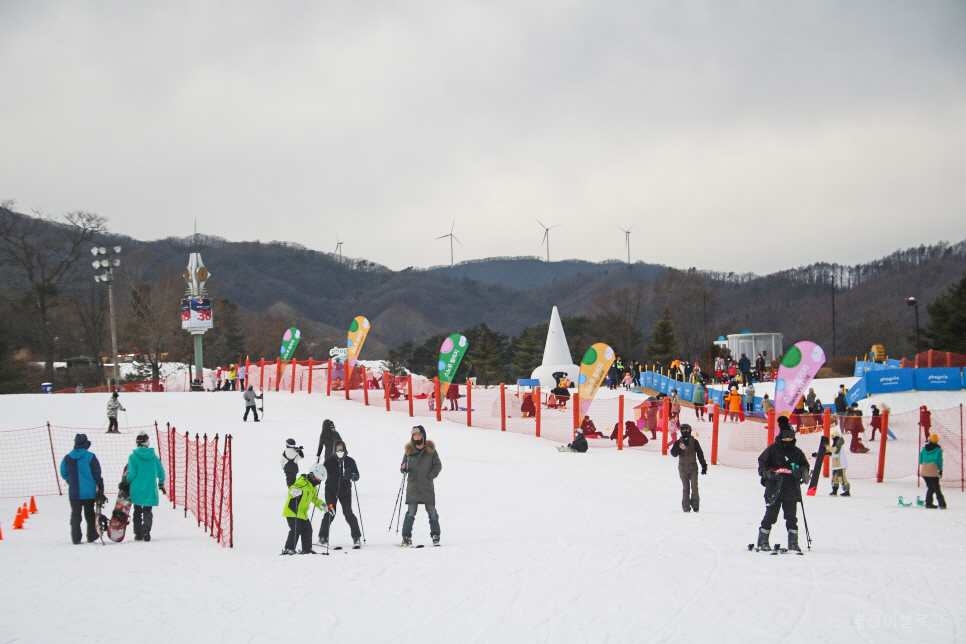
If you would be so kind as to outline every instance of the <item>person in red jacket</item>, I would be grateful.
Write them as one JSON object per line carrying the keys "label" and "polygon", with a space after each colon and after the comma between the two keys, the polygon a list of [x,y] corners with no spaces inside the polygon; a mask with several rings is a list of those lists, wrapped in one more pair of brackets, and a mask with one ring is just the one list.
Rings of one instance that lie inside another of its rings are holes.
{"label": "person in red jacket", "polygon": [[919,424],[924,433],[925,438],[925,442],[929,442],[930,438],[931,420],[931,412],[926,408],[928,407],[924,405],[920,407],[920,419]]}
{"label": "person in red jacket", "polygon": [[458,385],[451,383],[446,392],[446,399],[450,404],[450,410],[454,411],[458,411],[458,403],[460,396]]}
{"label": "person in red jacket", "polygon": [[585,415],[583,420],[581,423],[580,428],[585,438],[603,438],[603,434],[597,432],[596,428],[593,422],[589,417]]}

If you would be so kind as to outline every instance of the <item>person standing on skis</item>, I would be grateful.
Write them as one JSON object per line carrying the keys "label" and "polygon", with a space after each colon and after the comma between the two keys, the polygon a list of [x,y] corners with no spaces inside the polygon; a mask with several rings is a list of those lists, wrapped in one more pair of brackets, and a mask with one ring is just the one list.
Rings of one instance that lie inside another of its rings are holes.
{"label": "person standing on skis", "polygon": [[402,546],[409,548],[412,544],[412,530],[419,504],[424,505],[429,516],[430,531],[434,546],[439,545],[440,537],[440,528],[435,503],[434,479],[438,476],[442,468],[440,459],[433,442],[426,439],[425,429],[420,424],[411,430],[411,441],[406,444],[404,457],[399,470],[407,475],[406,501],[408,508],[403,524],[403,539]]}
{"label": "person standing on skis", "polygon": [[315,463],[308,473],[299,477],[289,489],[283,515],[287,520],[289,527],[289,533],[281,555],[294,555],[296,542],[300,539],[302,546],[301,554],[317,554],[311,547],[312,532],[311,521],[308,517],[307,512],[309,505],[313,505],[320,510],[325,511],[324,505],[318,497],[316,489],[326,478],[326,471],[322,463]]}
{"label": "person standing on skis", "polygon": [[326,506],[326,513],[321,522],[318,545],[327,548],[331,521],[335,518],[337,504],[341,505],[343,514],[349,526],[354,547],[361,547],[361,534],[358,521],[352,510],[352,483],[359,480],[359,473],[356,463],[353,458],[348,456],[345,444],[341,440],[335,443],[333,455],[325,460],[323,464],[326,470],[326,480],[324,494]]}
{"label": "person standing on skis", "polygon": [[680,426],[681,436],[673,445],[670,452],[672,457],[678,457],[679,461],[678,468],[683,487],[682,508],[684,512],[698,512],[700,500],[698,488],[698,462],[701,466],[700,473],[704,476],[707,472],[707,465],[700,445],[696,439],[691,436],[692,430],[690,424],[684,424]]}
{"label": "person standing on skis", "polygon": [[777,420],[780,431],[778,440],[763,451],[758,460],[759,465],[758,472],[765,489],[766,512],[761,522],[757,545],[760,550],[771,551],[769,539],[771,529],[777,520],[779,511],[783,511],[788,532],[788,550],[801,552],[798,542],[797,505],[801,500],[800,484],[808,480],[810,475],[809,464],[802,450],[796,447],[795,431],[791,426],[787,417],[781,415]]}

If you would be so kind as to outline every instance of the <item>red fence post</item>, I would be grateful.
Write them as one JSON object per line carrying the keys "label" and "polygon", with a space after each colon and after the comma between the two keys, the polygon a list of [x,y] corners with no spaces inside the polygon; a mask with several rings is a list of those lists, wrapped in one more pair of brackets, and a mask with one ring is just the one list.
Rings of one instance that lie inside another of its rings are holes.
{"label": "red fence post", "polygon": [[308,383],[308,393],[311,394],[313,385],[313,370],[314,362],[312,357],[310,357],[308,363],[309,372]]}
{"label": "red fence post", "polygon": [[[233,549],[233,479],[232,456],[232,437],[230,434],[226,436],[226,461],[225,468],[228,478],[228,547]],[[223,499],[224,497],[224,489],[223,491]]]}
{"label": "red fence post", "polygon": [[466,383],[467,409],[467,427],[472,427],[472,385],[470,380],[468,379]]}
{"label": "red fence post", "polygon": [[201,496],[200,471],[201,471],[200,464],[199,447],[200,445],[199,436],[196,432],[195,441],[195,456],[196,478],[196,493],[198,497],[198,507],[195,508],[195,512],[198,525],[199,527],[201,525],[200,496]]}
{"label": "red fence post", "polygon": [[369,405],[368,388],[368,371],[367,367],[363,366],[363,384],[362,382],[364,397],[364,403],[367,407]]}
{"label": "red fence post", "polygon": [[662,455],[668,455],[668,449],[669,417],[670,409],[670,399],[666,397],[663,400],[663,404],[661,425],[662,435]]}
{"label": "red fence post", "polygon": [[386,411],[391,411],[390,402],[390,391],[389,380],[391,377],[394,384],[395,382],[395,377],[390,375],[387,371],[383,371],[383,380],[385,399],[386,407]]}
{"label": "red fence post", "polygon": [[352,368],[351,368],[346,361],[344,364],[343,362],[344,382],[345,396],[346,400],[350,400],[350,384]]}
{"label": "red fence post", "polygon": [[713,407],[712,452],[711,455],[711,465],[717,465],[719,434],[720,405],[714,402]]}
{"label": "red fence post", "polygon": [[500,385],[500,398],[501,420],[501,431],[506,432],[506,409],[505,402],[506,404],[505,393],[505,384],[501,382]]}
{"label": "red fence post", "polygon": [[204,469],[203,484],[203,488],[198,491],[203,505],[202,513],[204,518],[204,524],[206,532],[208,531],[209,511],[207,495],[208,485],[208,468],[207,464],[208,444],[207,433],[205,433],[203,447],[204,452],[203,463]]}
{"label": "red fence post", "polygon": [[579,391],[573,395],[571,402],[573,406],[573,424],[574,434],[573,439],[576,440],[576,430],[581,426],[580,413],[579,395]]}
{"label": "red fence post", "polygon": [[280,357],[276,359],[276,369],[275,388],[276,393],[279,391],[281,372],[281,359]]}
{"label": "red fence post", "polygon": [[185,452],[184,475],[185,479],[184,492],[185,499],[184,500],[184,515],[187,519],[188,507],[188,467],[190,443],[189,433],[187,430],[184,435],[185,441]]}
{"label": "red fence post", "polygon": [[215,537],[215,530],[214,528],[216,520],[215,505],[215,495],[217,487],[218,459],[218,449],[219,435],[216,434],[213,445],[212,478],[211,501],[211,520],[209,528],[209,532],[210,536]]}
{"label": "red fence post", "polygon": [[327,360],[326,373],[326,395],[329,396],[331,395],[331,386],[332,380],[331,376],[332,372],[332,362],[331,358]]}
{"label": "red fence post", "polygon": [[56,457],[52,440],[52,437],[49,420],[47,423],[48,436],[55,476],[58,486],[58,494],[62,496],[62,491],[60,483],[61,478],[59,469],[57,463]]}
{"label": "red fence post", "polygon": [[264,388],[264,382],[265,362],[263,357],[259,362],[260,376],[260,380],[259,384],[260,384],[259,390],[262,391]]}
{"label": "red fence post", "polygon": [[[225,461],[227,460],[223,455],[222,471],[218,515],[219,534],[217,539],[220,543],[222,532],[223,532],[222,523],[223,512],[225,495],[224,488],[226,472],[225,473],[226,467]],[[227,447],[230,440],[226,434],[225,445],[226,445],[225,454],[227,456]]]}
{"label": "red fence post", "polygon": [[882,427],[880,439],[880,447],[876,479],[878,483],[882,483],[884,478],[884,471],[888,439],[889,410],[885,410],[882,414]]}
{"label": "red fence post", "polygon": [[414,417],[414,413],[413,404],[414,394],[412,386],[412,374],[407,374],[408,397],[409,407],[409,413],[410,417]]}
{"label": "red fence post", "polygon": [[767,445],[769,446],[773,444],[774,440],[776,423],[776,418],[775,409],[771,407],[768,411],[766,418]]}
{"label": "red fence post", "polygon": [[536,404],[535,405],[536,431],[536,437],[541,437],[541,417],[542,403],[540,387],[536,386],[534,395]]}
{"label": "red fence post", "polygon": [[617,439],[617,449],[620,451],[623,447],[623,437],[624,415],[624,395],[619,395],[619,406],[617,427],[615,428]]}
{"label": "red fence post", "polygon": [[173,509],[176,508],[177,489],[176,468],[177,462],[175,456],[175,438],[176,428],[170,426],[170,423],[168,426],[168,432],[167,441],[169,449],[169,455],[171,478],[171,498],[173,506]]}
{"label": "red fence post", "polygon": [[434,394],[437,421],[440,422],[441,420],[441,396],[439,378],[434,376]]}
{"label": "red fence post", "polygon": [[292,380],[291,393],[295,394],[296,385],[297,361],[294,356],[291,360],[292,372],[291,376]]}
{"label": "red fence post", "polygon": [[[828,439],[830,438],[831,416],[831,408],[825,408],[823,411],[823,434]],[[823,478],[829,478],[830,474],[830,459],[824,459],[823,468]]]}

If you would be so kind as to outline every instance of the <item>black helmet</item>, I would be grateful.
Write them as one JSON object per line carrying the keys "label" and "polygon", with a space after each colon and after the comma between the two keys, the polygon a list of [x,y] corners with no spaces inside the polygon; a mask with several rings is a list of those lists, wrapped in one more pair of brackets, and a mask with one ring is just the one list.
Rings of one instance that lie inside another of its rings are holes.
{"label": "black helmet", "polygon": [[685,424],[680,425],[680,430],[682,434],[687,433],[691,433],[692,429],[690,425],[685,423]]}

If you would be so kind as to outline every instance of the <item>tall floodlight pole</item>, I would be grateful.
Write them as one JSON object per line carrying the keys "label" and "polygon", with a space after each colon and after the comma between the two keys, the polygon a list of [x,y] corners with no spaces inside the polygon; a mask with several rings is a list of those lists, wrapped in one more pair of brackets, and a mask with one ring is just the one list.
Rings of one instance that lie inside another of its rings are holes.
{"label": "tall floodlight pole", "polygon": [[116,327],[116,322],[113,292],[113,284],[114,278],[113,269],[119,266],[121,262],[118,256],[122,250],[120,246],[112,247],[96,247],[90,250],[95,257],[92,264],[96,272],[94,278],[95,282],[107,282],[109,294],[109,310],[111,326],[113,365],[113,382],[111,386],[116,387],[119,379],[118,351]]}
{"label": "tall floodlight pole", "polygon": [[906,299],[907,305],[914,307],[915,311],[916,344],[916,351],[917,357],[921,350],[920,343],[920,332],[918,310],[918,300],[914,297],[910,297]]}
{"label": "tall floodlight pole", "polygon": [[[191,253],[189,257],[189,263],[183,275],[188,285],[185,297],[182,301],[182,328],[193,335],[194,341],[195,365],[195,379],[199,386],[203,381],[203,362],[202,335],[213,326],[211,306],[211,301],[205,288],[205,282],[210,278],[210,274],[203,264],[200,253]],[[203,391],[203,387],[196,389],[193,385],[192,390]]]}

